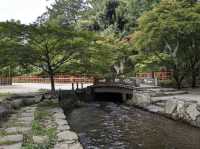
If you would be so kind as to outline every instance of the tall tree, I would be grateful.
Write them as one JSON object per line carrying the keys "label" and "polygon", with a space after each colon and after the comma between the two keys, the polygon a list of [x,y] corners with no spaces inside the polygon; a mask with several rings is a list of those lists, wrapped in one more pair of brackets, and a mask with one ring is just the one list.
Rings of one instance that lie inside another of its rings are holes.
{"label": "tall tree", "polygon": [[91,39],[91,34],[83,32],[78,32],[76,31],[72,28],[56,26],[46,23],[48,24],[38,25],[34,25],[28,26],[25,28],[26,32],[25,37],[25,41],[24,46],[26,47],[26,51],[22,49],[18,54],[19,55],[20,54],[21,61],[22,61],[31,65],[39,68],[45,72],[46,73],[47,73],[51,81],[51,88],[52,92],[55,92],[54,76],[58,71],[61,66],[65,64],[70,62],[73,59],[77,58],[77,57],[80,53],[80,51],[86,49],[85,41]]}
{"label": "tall tree", "polygon": [[19,48],[22,48],[21,44],[24,42],[23,36],[23,32],[21,32],[21,26],[22,26],[18,20],[18,22],[12,21],[8,22],[0,22],[0,56],[1,54],[0,65],[1,69],[5,67],[14,67],[18,65],[17,61],[17,57],[15,53],[17,52]]}
{"label": "tall tree", "polygon": [[[167,53],[169,58],[164,60],[166,65],[174,71],[174,78],[177,83],[179,89],[183,80],[188,73],[192,67],[191,61],[195,55],[200,55],[194,51],[198,51],[199,37],[197,34],[199,34],[200,24],[199,3],[192,3],[191,1],[177,0],[162,0],[160,4],[155,8],[151,11],[145,13],[139,20],[139,30],[134,35],[134,43],[137,48],[143,49],[154,52],[158,57],[160,52]],[[197,59],[194,60],[197,65],[199,63]]]}

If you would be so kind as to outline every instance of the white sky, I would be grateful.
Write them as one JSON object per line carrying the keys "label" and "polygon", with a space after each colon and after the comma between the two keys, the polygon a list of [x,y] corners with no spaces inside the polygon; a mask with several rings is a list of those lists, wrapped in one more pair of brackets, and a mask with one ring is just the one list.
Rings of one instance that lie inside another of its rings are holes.
{"label": "white sky", "polygon": [[[19,20],[23,23],[28,24],[33,22],[36,21],[37,17],[44,13],[46,10],[46,6],[50,5],[50,2],[45,0],[0,0],[0,21],[4,21],[12,19]],[[51,2],[53,1],[51,0],[50,0]]]}

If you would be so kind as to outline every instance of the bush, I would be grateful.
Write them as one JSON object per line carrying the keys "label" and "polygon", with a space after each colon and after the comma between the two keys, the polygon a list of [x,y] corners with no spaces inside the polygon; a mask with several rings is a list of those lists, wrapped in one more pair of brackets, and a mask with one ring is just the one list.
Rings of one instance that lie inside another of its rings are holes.
{"label": "bush", "polygon": [[173,80],[160,80],[159,83],[161,87],[170,88],[176,88],[176,82]]}

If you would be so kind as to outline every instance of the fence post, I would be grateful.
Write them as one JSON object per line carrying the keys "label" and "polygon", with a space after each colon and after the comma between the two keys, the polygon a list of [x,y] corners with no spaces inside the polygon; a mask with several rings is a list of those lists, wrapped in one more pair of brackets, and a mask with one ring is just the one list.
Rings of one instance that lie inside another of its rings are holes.
{"label": "fence post", "polygon": [[155,86],[158,86],[158,78],[156,77],[154,78]]}

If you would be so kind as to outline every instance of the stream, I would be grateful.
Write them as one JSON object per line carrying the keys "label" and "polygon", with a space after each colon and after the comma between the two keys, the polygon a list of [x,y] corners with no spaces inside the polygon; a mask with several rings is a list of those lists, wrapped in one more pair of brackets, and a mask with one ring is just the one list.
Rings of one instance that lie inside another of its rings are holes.
{"label": "stream", "polygon": [[126,105],[109,102],[95,102],[74,110],[68,115],[68,120],[73,130],[78,133],[81,142],[86,149],[200,149],[200,129],[192,127],[186,124],[176,121],[171,120],[159,115],[154,114],[132,107]]}

